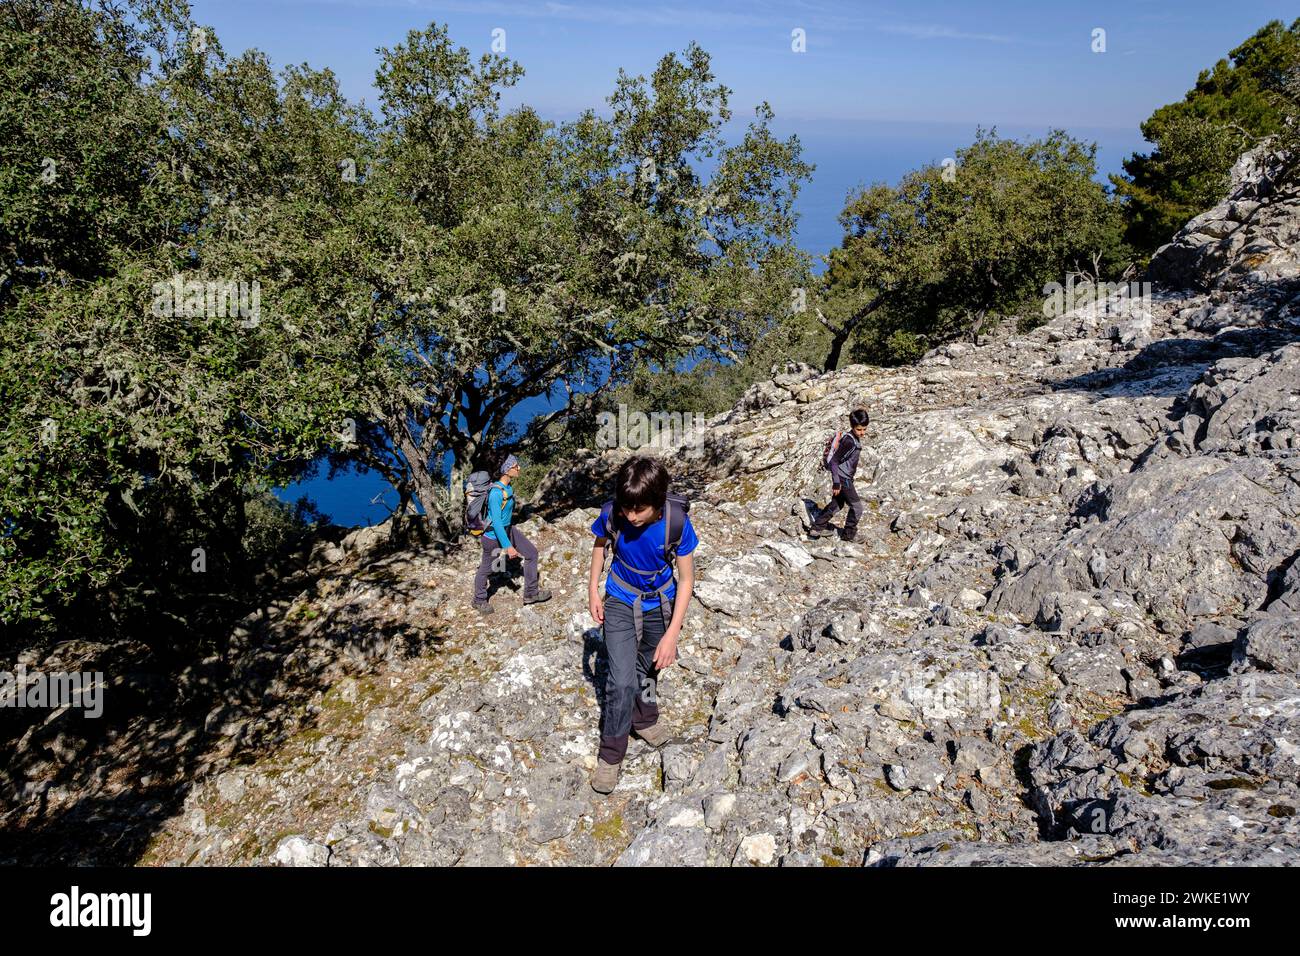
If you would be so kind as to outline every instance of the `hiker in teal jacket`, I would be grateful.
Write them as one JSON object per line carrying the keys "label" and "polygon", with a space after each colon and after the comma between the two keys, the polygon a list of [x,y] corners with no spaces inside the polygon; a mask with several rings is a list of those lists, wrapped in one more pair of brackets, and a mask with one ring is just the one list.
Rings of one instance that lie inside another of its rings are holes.
{"label": "hiker in teal jacket", "polygon": [[485,615],[493,611],[488,602],[488,575],[501,550],[510,558],[522,558],[524,566],[523,604],[543,603],[551,598],[551,591],[539,588],[538,553],[533,543],[516,528],[511,526],[513,516],[515,496],[511,484],[520,473],[520,466],[515,456],[496,452],[492,457],[491,472],[497,479],[489,490],[486,509],[488,526],[480,537],[482,552],[480,564],[475,576],[473,606]]}
{"label": "hiker in teal jacket", "polygon": [[[508,484],[513,475],[508,471],[501,481],[495,483],[489,492],[487,506],[489,528],[485,531],[485,535],[491,535],[497,543],[510,549],[510,536],[509,529],[513,516],[515,497]],[[518,467],[517,463],[512,470],[517,474]],[[510,554],[512,558],[518,554]]]}

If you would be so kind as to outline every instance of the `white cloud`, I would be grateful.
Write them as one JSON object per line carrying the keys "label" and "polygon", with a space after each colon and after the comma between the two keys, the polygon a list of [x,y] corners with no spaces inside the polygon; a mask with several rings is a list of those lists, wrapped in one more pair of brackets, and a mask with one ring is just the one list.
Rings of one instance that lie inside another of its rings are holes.
{"label": "white cloud", "polygon": [[1006,35],[996,34],[966,32],[947,26],[927,24],[893,24],[879,27],[881,31],[925,40],[932,39],[950,39],[1002,43],[1014,42],[1014,38]]}

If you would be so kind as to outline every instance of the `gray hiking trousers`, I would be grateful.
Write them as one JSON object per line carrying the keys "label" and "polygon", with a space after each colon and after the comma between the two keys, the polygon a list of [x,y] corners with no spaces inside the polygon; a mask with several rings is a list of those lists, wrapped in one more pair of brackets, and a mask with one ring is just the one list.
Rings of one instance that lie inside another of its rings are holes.
{"label": "gray hiking trousers", "polygon": [[606,593],[604,601],[603,647],[607,665],[604,692],[599,757],[607,763],[620,763],[625,756],[631,729],[641,730],[654,725],[659,717],[657,702],[657,683],[658,671],[653,662],[654,655],[667,623],[660,607],[647,611],[643,617],[641,638],[638,642],[632,605]]}
{"label": "gray hiking trousers", "polygon": [[[512,526],[508,530],[511,545],[521,554],[524,568],[524,585],[523,596],[530,598],[537,595],[539,588],[538,563],[538,551],[529,539]],[[488,576],[494,562],[502,548],[494,538],[485,534],[480,537],[482,548],[481,560],[474,579],[474,603],[484,603],[488,598]]]}

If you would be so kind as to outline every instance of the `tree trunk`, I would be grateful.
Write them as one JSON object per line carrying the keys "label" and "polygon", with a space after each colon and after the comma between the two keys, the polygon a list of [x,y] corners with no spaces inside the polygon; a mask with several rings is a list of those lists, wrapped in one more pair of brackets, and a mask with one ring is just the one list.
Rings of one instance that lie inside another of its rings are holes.
{"label": "tree trunk", "polygon": [[[463,493],[464,483],[469,471],[468,461],[462,460],[460,455],[453,452],[453,459],[449,474],[449,500],[454,504],[463,500]],[[453,531],[457,534],[463,530],[463,509],[453,507],[446,517]]]}
{"label": "tree trunk", "polygon": [[837,371],[841,356],[842,350],[851,332],[850,328],[845,327],[833,332],[831,346],[824,361],[824,371],[830,372]]}
{"label": "tree trunk", "polygon": [[817,314],[819,321],[830,333],[832,338],[831,346],[824,362],[824,371],[837,371],[843,349],[848,340],[864,319],[876,311],[885,301],[885,293],[880,293],[867,305],[850,316],[837,327],[831,324],[818,308]]}
{"label": "tree trunk", "polygon": [[400,534],[405,531],[410,520],[408,513],[411,497],[411,490],[409,484],[403,483],[398,490],[399,496],[399,504],[391,520],[389,536],[389,541],[393,546],[398,543]]}
{"label": "tree trunk", "polygon": [[424,510],[425,522],[431,535],[435,540],[441,538],[440,529],[448,524],[443,511],[438,489],[426,467],[422,465],[416,465],[412,472],[412,480],[414,495]]}
{"label": "tree trunk", "polygon": [[432,538],[437,541],[441,536],[441,531],[447,524],[437,485],[429,471],[427,459],[423,456],[405,428],[388,421],[386,425],[391,438],[406,461],[410,480],[411,492],[424,510],[425,522]]}

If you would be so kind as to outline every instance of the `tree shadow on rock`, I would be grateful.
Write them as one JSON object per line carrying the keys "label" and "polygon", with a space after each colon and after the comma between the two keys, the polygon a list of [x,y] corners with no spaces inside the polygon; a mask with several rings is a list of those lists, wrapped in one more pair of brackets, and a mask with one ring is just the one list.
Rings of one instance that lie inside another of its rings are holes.
{"label": "tree shadow on rock", "polygon": [[414,657],[444,640],[443,626],[428,607],[419,606],[425,589],[395,573],[390,558],[362,566],[342,563],[280,581],[272,593],[218,635],[154,634],[152,641],[80,642],[94,650],[72,659],[64,641],[30,671],[71,667],[105,674],[102,717],[92,718],[79,711],[0,710],[0,744],[10,756],[0,771],[0,865],[130,865],[140,863],[165,821],[180,812],[195,784],[228,768],[255,763],[267,750],[316,725],[318,712],[311,699],[349,673],[367,673],[381,659]]}

